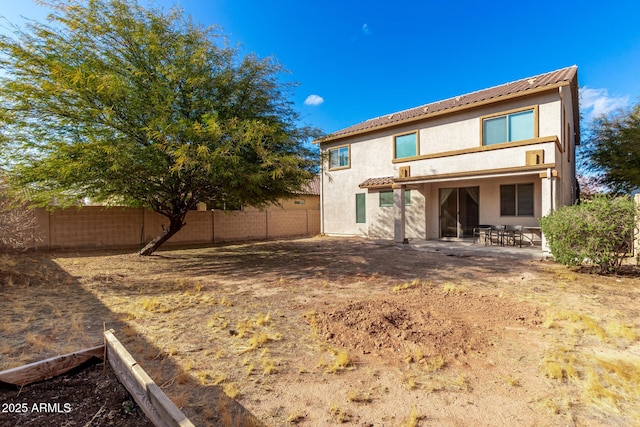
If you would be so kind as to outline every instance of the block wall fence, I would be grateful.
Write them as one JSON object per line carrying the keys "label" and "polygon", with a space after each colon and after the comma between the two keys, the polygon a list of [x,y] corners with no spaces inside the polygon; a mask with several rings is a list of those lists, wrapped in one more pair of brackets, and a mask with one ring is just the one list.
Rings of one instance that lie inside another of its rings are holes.
{"label": "block wall fence", "polygon": [[[37,240],[34,247],[39,250],[64,249],[137,248],[147,243],[162,232],[163,228],[168,226],[168,219],[154,212],[141,208],[86,206],[79,208],[71,208],[49,211],[39,208],[35,209]],[[241,241],[314,236],[320,233],[320,211],[311,209],[297,209],[293,210],[274,208],[274,209],[243,211],[190,211],[185,220],[186,225],[165,244],[170,245],[210,244]]]}

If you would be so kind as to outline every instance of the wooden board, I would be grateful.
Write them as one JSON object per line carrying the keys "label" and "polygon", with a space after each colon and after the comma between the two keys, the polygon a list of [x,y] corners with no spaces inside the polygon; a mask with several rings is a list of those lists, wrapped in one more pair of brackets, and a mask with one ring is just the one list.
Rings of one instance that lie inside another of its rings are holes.
{"label": "wooden board", "polygon": [[104,332],[107,357],[108,361],[116,375],[149,419],[158,427],[194,427],[189,419],[183,414],[146,373],[114,335],[112,330]]}
{"label": "wooden board", "polygon": [[0,372],[0,381],[22,387],[22,386],[41,381],[63,374],[79,366],[92,358],[103,359],[104,345],[97,346],[60,356],[57,356],[44,360],[25,365]]}

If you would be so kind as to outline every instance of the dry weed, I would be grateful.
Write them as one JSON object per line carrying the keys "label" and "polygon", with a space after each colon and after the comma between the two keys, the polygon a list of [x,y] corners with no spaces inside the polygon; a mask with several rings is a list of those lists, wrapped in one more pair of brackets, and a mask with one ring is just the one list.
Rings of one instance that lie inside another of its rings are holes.
{"label": "dry weed", "polygon": [[371,393],[360,391],[362,390],[354,389],[350,389],[347,393],[347,399],[352,402],[363,403],[371,403],[373,400]]}
{"label": "dry weed", "polygon": [[403,422],[399,425],[402,427],[417,427],[419,422],[424,416],[420,415],[415,407],[413,407],[410,414],[408,418],[402,421]]}
{"label": "dry weed", "polygon": [[233,399],[236,399],[239,395],[240,393],[238,388],[235,383],[226,383],[222,385],[223,391],[227,396],[228,396]]}
{"label": "dry weed", "polygon": [[448,295],[455,294],[463,294],[467,289],[467,288],[461,285],[456,285],[452,283],[445,283],[443,286],[443,293]]}
{"label": "dry weed", "polygon": [[444,355],[440,354],[433,357],[420,359],[425,371],[429,373],[437,371],[441,369],[445,366],[445,359]]}
{"label": "dry weed", "polygon": [[341,408],[336,404],[334,402],[330,408],[329,412],[335,421],[339,423],[349,423],[352,419],[352,415],[348,411]]}
{"label": "dry weed", "polygon": [[266,375],[271,375],[278,372],[277,367],[277,363],[276,361],[265,356],[266,357],[262,357],[261,362],[263,366],[263,374]]}
{"label": "dry weed", "polygon": [[352,360],[350,354],[345,350],[331,350],[335,354],[335,358],[332,364],[327,368],[327,372],[331,373],[335,373],[338,371],[343,370],[352,365]]}
{"label": "dry weed", "polygon": [[287,417],[287,422],[288,422],[292,424],[297,424],[303,422],[306,417],[301,411],[295,410],[294,411],[290,413]]}
{"label": "dry weed", "polygon": [[414,279],[410,282],[405,282],[405,283],[394,286],[392,289],[393,292],[397,292],[420,286],[423,284],[421,280],[417,278],[415,279]]}

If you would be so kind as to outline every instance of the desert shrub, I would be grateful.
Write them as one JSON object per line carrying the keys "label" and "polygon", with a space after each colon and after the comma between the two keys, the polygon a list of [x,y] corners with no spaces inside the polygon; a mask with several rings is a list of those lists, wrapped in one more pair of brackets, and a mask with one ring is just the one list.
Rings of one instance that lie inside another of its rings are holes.
{"label": "desert shrub", "polygon": [[33,246],[36,239],[35,233],[36,223],[34,212],[28,209],[9,193],[7,186],[0,180],[0,250],[5,249],[25,249]]}
{"label": "desert shrub", "polygon": [[609,197],[599,196],[579,205],[561,207],[541,219],[542,230],[547,239],[550,250],[556,261],[569,266],[577,266],[586,264],[594,266],[601,273],[614,273],[619,271],[623,260],[631,251],[635,225],[635,219],[638,209],[633,199],[629,197]]}

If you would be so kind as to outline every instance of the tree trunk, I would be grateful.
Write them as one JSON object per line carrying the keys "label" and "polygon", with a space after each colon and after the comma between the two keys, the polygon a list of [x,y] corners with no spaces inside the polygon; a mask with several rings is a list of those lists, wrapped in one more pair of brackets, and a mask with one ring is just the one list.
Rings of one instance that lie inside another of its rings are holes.
{"label": "tree trunk", "polygon": [[139,255],[142,256],[148,256],[152,254],[163,244],[179,231],[185,224],[183,221],[186,214],[176,217],[170,218],[170,223],[168,228],[164,229],[162,233],[155,238],[150,241],[145,247],[140,250]]}

